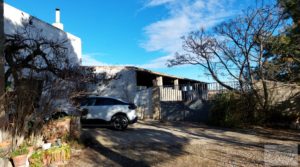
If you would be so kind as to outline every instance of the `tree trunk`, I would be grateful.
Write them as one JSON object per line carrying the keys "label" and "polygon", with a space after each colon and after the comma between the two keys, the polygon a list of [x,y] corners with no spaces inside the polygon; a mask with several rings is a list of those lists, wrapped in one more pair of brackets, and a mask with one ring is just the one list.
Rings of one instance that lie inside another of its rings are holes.
{"label": "tree trunk", "polygon": [[[4,7],[3,0],[0,0],[0,35],[0,97],[4,95],[5,86],[4,75],[5,77],[4,64],[4,29]],[[0,106],[0,120],[5,118],[4,106]],[[2,127],[0,127],[0,134],[1,134],[3,134],[5,129]],[[0,142],[2,142],[3,136],[1,135],[0,140]]]}
{"label": "tree trunk", "polygon": [[4,59],[5,61],[4,57],[3,52],[4,54],[4,7],[3,0],[0,0],[0,16],[1,14],[0,23],[0,96],[3,95],[5,88],[5,83],[4,78],[5,74],[3,73],[5,73],[4,68]]}

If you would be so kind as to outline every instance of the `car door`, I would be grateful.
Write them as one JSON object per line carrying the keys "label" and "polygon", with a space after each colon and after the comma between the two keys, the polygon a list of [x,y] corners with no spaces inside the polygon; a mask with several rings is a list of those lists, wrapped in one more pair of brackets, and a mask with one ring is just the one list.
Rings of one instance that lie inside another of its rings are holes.
{"label": "car door", "polygon": [[128,103],[125,103],[116,99],[108,98],[107,100],[108,108],[107,108],[109,112],[107,112],[105,117],[106,117],[107,120],[111,120],[111,117],[117,113],[122,112],[122,113],[126,112],[127,108],[128,108],[126,104]]}
{"label": "car door", "polygon": [[110,105],[108,104],[109,102],[106,98],[98,97],[100,98],[96,98],[95,105],[94,103],[93,109],[91,113],[91,115],[93,118],[94,119],[99,119],[107,121],[106,116],[109,111],[109,109]]}

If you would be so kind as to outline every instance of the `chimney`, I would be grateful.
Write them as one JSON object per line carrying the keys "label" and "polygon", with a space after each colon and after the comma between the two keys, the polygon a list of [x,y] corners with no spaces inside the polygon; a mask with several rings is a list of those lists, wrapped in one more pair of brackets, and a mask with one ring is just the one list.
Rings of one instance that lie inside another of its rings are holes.
{"label": "chimney", "polygon": [[64,26],[63,25],[60,21],[60,9],[58,8],[56,8],[55,13],[56,18],[55,19],[55,23],[51,24],[54,26],[62,30],[63,30]]}

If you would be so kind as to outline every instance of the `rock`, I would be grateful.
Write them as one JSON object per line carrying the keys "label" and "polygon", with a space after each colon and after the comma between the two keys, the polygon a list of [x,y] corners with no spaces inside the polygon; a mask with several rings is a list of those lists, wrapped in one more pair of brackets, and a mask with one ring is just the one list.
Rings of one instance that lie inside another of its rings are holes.
{"label": "rock", "polygon": [[3,167],[13,167],[13,166],[10,160],[6,158],[0,158],[0,166]]}

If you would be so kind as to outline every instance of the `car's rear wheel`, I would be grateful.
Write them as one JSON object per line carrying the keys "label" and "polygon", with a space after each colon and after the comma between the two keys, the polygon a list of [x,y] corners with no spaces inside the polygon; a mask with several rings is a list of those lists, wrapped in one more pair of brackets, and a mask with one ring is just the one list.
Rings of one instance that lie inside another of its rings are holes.
{"label": "car's rear wheel", "polygon": [[126,129],[129,123],[129,122],[126,116],[122,115],[117,115],[113,117],[112,122],[113,125],[116,130],[122,130]]}

